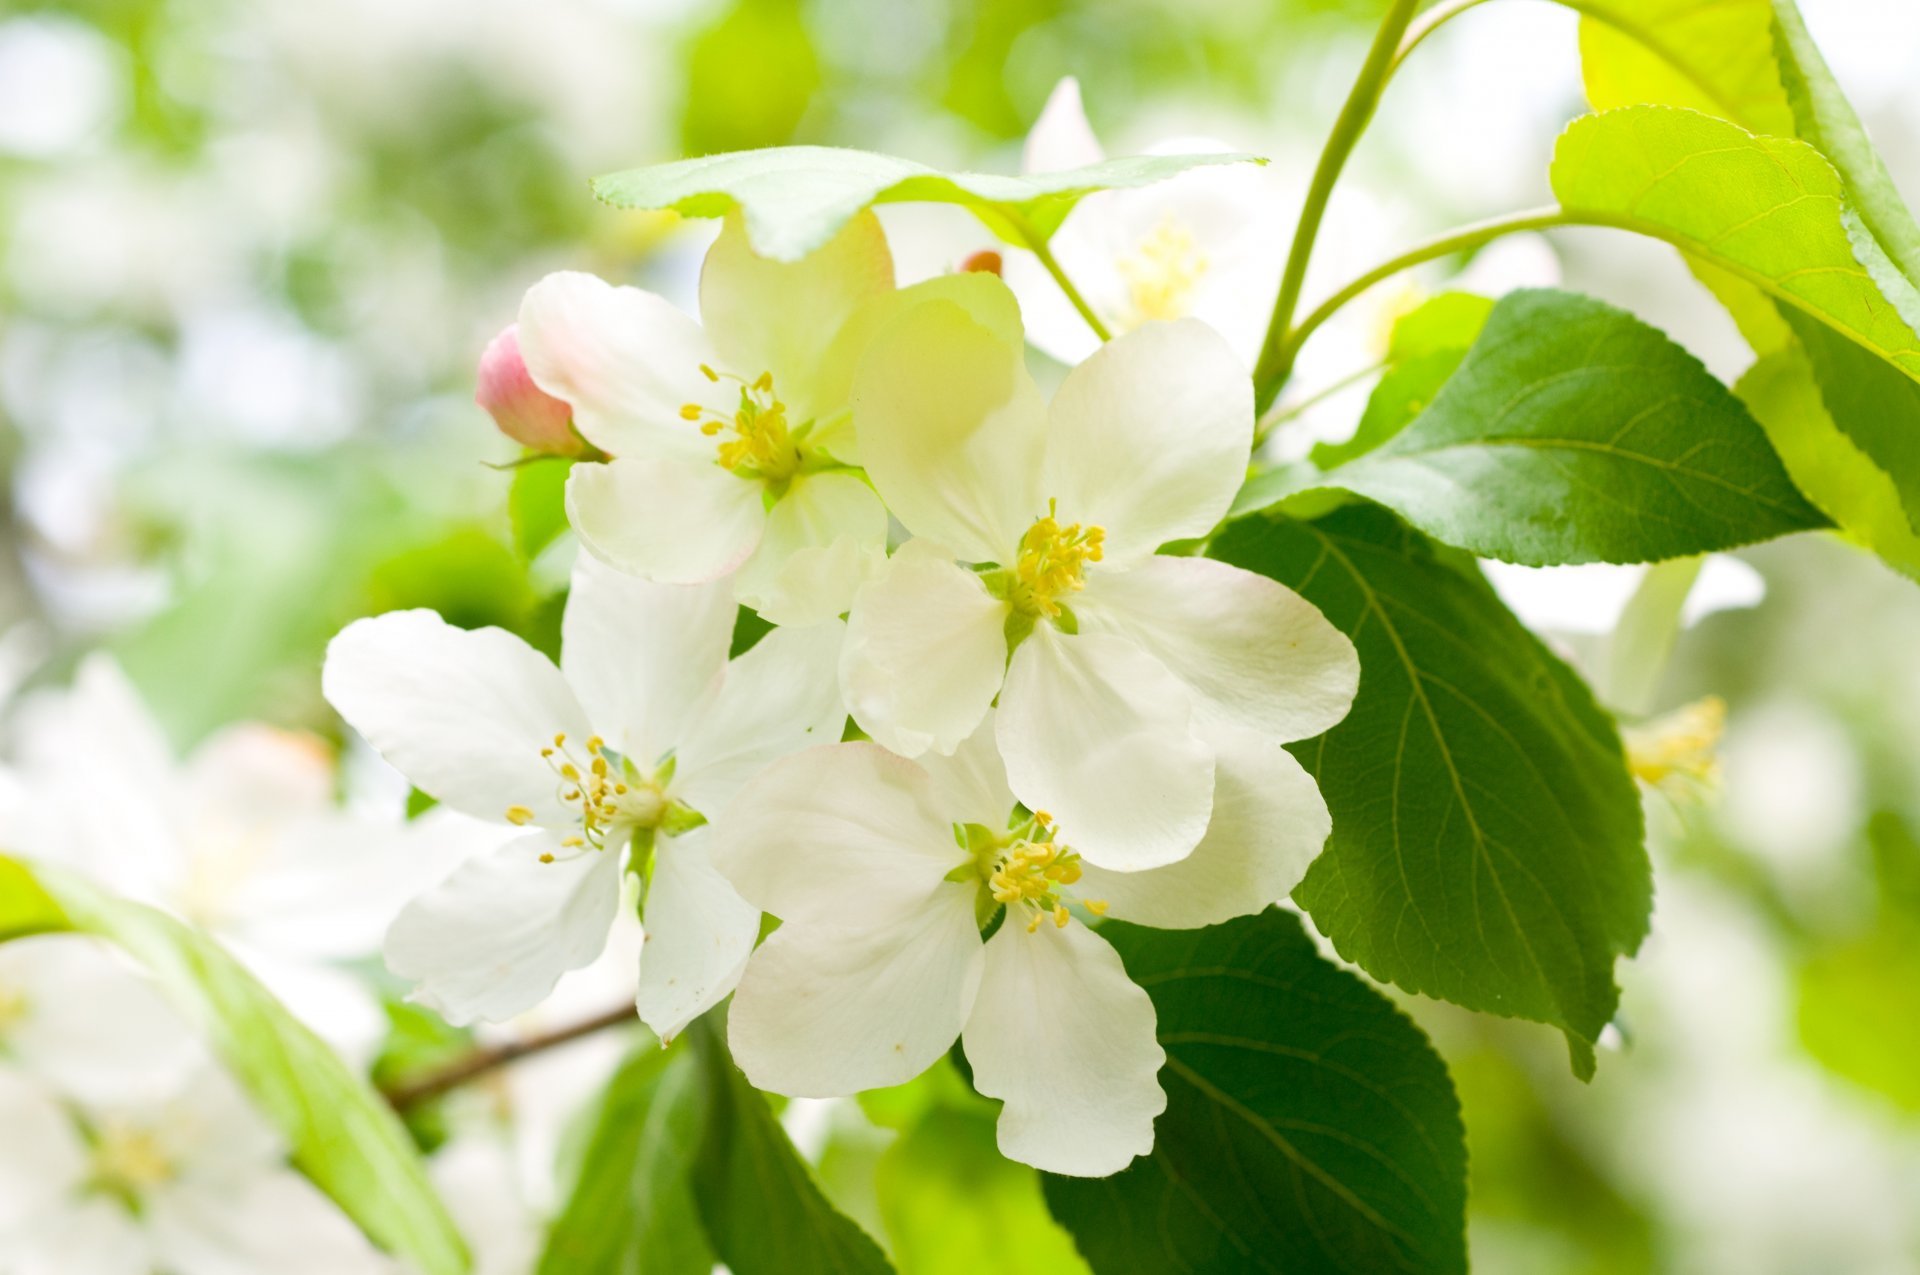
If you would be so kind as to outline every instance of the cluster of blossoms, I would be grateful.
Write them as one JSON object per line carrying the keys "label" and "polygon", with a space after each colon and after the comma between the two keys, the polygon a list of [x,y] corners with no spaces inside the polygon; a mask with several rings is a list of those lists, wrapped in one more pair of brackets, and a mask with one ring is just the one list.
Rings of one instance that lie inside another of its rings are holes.
{"label": "cluster of blossoms", "polygon": [[[1283,900],[1326,840],[1330,819],[1314,783],[1284,748],[1341,720],[1359,679],[1354,648],[1312,605],[1276,582],[1211,560],[1160,551],[1206,537],[1224,518],[1249,466],[1255,418],[1246,363],[1214,328],[1181,312],[1203,270],[1159,222],[1121,264],[1135,304],[1114,317],[1121,334],[1074,365],[1049,399],[1028,371],[1022,303],[997,273],[962,271],[899,288],[883,227],[865,211],[804,259],[783,263],[756,252],[742,216],[730,214],[703,266],[699,322],[659,296],[569,272],[541,280],[483,362],[480,398],[507,431],[538,450],[574,457],[566,508],[580,542],[557,667],[510,634],[455,629],[429,611],[391,613],[353,624],[330,647],[323,688],[339,712],[422,791],[507,833],[403,909],[387,939],[388,964],[454,1023],[520,1013],[598,955],[623,908],[643,919],[638,1014],[665,1042],[728,995],[731,1050],[755,1085],[788,1095],[826,1097],[910,1080],[961,1039],[978,1090],[1004,1100],[999,1142],[1008,1156],[1060,1174],[1109,1175],[1152,1148],[1152,1121],[1165,1107],[1153,1004],[1097,930],[1102,917],[1167,928],[1210,925]],[[738,605],[777,627],[741,654],[733,650]]]}

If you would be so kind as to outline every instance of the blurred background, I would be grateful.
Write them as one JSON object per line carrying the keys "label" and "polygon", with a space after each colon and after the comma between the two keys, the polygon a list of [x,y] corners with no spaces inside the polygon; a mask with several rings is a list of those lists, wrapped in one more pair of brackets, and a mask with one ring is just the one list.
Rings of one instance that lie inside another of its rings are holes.
{"label": "blurred background", "polygon": [[[1381,10],[1376,0],[106,0],[11,1],[0,10],[0,702],[23,685],[60,681],[89,647],[114,651],[182,747],[237,716],[339,734],[317,694],[325,639],[354,615],[417,604],[552,644],[563,572],[542,552],[543,468],[498,469],[516,454],[470,399],[476,356],[545,270],[582,267],[688,300],[709,229],[597,206],[589,176],[687,154],[800,141],[891,151],[941,166],[1015,170],[1024,134],[1060,76],[1078,76],[1093,124],[1114,154],[1197,134],[1272,157],[1276,190],[1298,192]],[[1474,1267],[1481,1272],[1899,1273],[1920,1267],[1920,588],[1835,540],[1806,536],[1741,555],[1761,580],[1685,632],[1646,708],[1671,709],[1716,694],[1729,705],[1718,779],[1668,784],[1650,795],[1659,891],[1652,941],[1623,971],[1621,1027],[1591,1087],[1573,1082],[1553,1032],[1410,1002],[1454,1069],[1470,1133]],[[1583,107],[1572,14],[1548,4],[1490,4],[1443,30],[1398,77],[1334,204],[1310,295],[1443,226],[1544,201],[1551,139]],[[1464,268],[1473,287],[1556,281],[1636,309],[1731,379],[1749,362],[1733,329],[1667,250],[1600,231],[1509,243]],[[1801,0],[1807,19],[1908,192],[1920,196],[1920,7],[1891,0]],[[1615,583],[1591,576],[1504,580],[1526,616],[1581,659],[1619,608]],[[837,1192],[858,1197],[886,1130],[791,1108],[788,1119]],[[1377,297],[1308,350],[1298,397],[1355,372],[1402,295]],[[888,213],[904,273],[933,273],[966,255],[978,234],[920,210]],[[1365,394],[1330,396],[1289,429],[1285,447],[1351,430]],[[1296,208],[1277,197],[1271,236],[1285,240]]]}

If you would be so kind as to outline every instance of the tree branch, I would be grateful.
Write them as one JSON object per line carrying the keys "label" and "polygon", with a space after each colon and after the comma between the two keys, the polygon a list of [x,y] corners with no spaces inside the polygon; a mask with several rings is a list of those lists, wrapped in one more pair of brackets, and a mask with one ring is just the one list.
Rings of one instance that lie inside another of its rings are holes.
{"label": "tree branch", "polygon": [[400,1111],[430,1100],[522,1059],[572,1042],[606,1029],[638,1021],[634,1006],[630,1000],[576,1023],[518,1040],[478,1049],[447,1065],[384,1088],[384,1095],[391,1106]]}

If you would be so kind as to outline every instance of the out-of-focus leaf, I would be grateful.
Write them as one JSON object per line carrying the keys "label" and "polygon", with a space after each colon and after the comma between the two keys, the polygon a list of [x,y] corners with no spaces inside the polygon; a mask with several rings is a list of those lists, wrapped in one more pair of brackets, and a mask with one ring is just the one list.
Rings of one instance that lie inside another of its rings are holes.
{"label": "out-of-focus leaf", "polygon": [[1762,430],[1739,401],[1690,354],[1630,314],[1592,299],[1556,290],[1524,290],[1503,297],[1459,369],[1418,418],[1357,460],[1327,474],[1325,481],[1387,504],[1431,536],[1480,555],[1529,565],[1653,561],[1725,549],[1827,524],[1796,490]]}
{"label": "out-of-focus leaf", "polygon": [[613,206],[636,209],[671,209],[688,216],[711,217],[742,209],[749,239],[757,252],[776,260],[795,261],[829,240],[854,215],[870,205],[899,202],[953,203],[969,208],[999,236],[1019,245],[1046,241],[1080,199],[1099,190],[1145,186],[1202,165],[1263,161],[1244,154],[1158,155],[1117,158],[1075,170],[1017,176],[942,172],[910,160],[851,149],[803,146],[717,154],[609,175],[593,181],[594,194]]}
{"label": "out-of-focus leaf", "polygon": [[1389,342],[1386,370],[1372,392],[1355,432],[1344,442],[1316,444],[1310,453],[1313,464],[1326,470],[1358,458],[1389,440],[1430,405],[1442,387],[1455,372],[1494,308],[1493,300],[1463,292],[1447,292],[1433,297],[1396,321]]}
{"label": "out-of-focus leaf", "polygon": [[702,1107],[699,1064],[686,1048],[668,1052],[649,1039],[626,1060],[602,1093],[572,1192],[550,1228],[538,1275],[616,1275],[644,1271],[651,1275],[707,1275],[715,1262],[699,1223],[689,1179],[701,1137]]}
{"label": "out-of-focus leaf", "polygon": [[882,1275],[893,1270],[871,1238],[829,1204],[763,1098],[736,1069],[721,1040],[721,1031],[708,1017],[689,1032],[706,1096],[707,1120],[693,1174],[693,1193],[715,1255],[736,1275]]}
{"label": "out-of-focus leaf", "polygon": [[463,628],[495,626],[524,634],[538,605],[524,564],[507,545],[481,526],[458,527],[440,539],[389,558],[375,569],[370,580],[370,610],[374,613],[422,606],[437,611],[450,623]]}
{"label": "out-of-focus leaf", "polygon": [[1920,1113],[1920,926],[1888,920],[1859,940],[1815,954],[1799,972],[1798,1025],[1806,1050],[1832,1072],[1883,1095],[1908,1112]]}
{"label": "out-of-focus leaf", "polygon": [[1167,1062],[1159,1077],[1169,1096],[1151,1154],[1109,1179],[1045,1178],[1047,1201],[1099,1275],[1289,1275],[1293,1272],[1404,1272],[1434,1275],[1465,1271],[1466,1159],[1458,1104],[1444,1065],[1418,1028],[1372,987],[1322,958],[1294,914],[1274,910],[1197,931],[1159,931],[1115,923],[1101,927],[1134,978],[1152,996]]}
{"label": "out-of-focus leaf", "polygon": [[567,530],[564,495],[571,462],[561,458],[544,458],[523,463],[514,470],[509,490],[508,507],[515,545],[524,559],[531,561]]}
{"label": "out-of-focus leaf", "polygon": [[1643,847],[1641,805],[1614,725],[1576,676],[1513,617],[1482,578],[1445,560],[1431,543],[1378,506],[1351,506],[1310,523],[1277,518],[1243,518],[1213,540],[1210,555],[1277,580],[1304,594],[1357,644],[1364,676],[1348,718],[1323,736],[1290,748],[1316,778],[1333,816],[1333,834],[1294,895],[1343,956],[1385,981],[1472,1008],[1556,1025],[1566,1034],[1576,1074],[1588,1078],[1594,1070],[1593,1043],[1616,1011],[1613,961],[1635,950],[1646,933],[1651,906],[1650,867]]}
{"label": "out-of-focus leaf", "polygon": [[1762,133],[1791,136],[1794,122],[1774,59],[1770,0],[1592,0],[1581,8],[1580,49],[1587,97],[1596,111],[1641,104],[1668,105],[1700,111]]}
{"label": "out-of-focus leaf", "polygon": [[1793,139],[1756,136],[1734,124],[1666,107],[1630,107],[1576,120],[1560,138],[1550,174],[1553,187],[1564,208],[1601,223],[1662,239],[1815,318],[1915,379],[1920,379],[1920,341],[1902,314],[1920,313],[1920,297],[1896,270],[1868,268],[1877,249],[1846,205],[1840,176],[1815,148]]}
{"label": "out-of-focus leaf", "polygon": [[69,874],[0,857],[0,886],[7,887],[1,918],[13,912],[15,898],[30,900],[27,910],[14,916],[28,925],[7,935],[71,930],[98,936],[119,946],[152,974],[158,986],[203,1034],[242,1087],[287,1140],[295,1164],[378,1243],[430,1275],[459,1275],[470,1268],[462,1240],[429,1182],[408,1134],[387,1105],[214,941],[152,908],[113,898]]}
{"label": "out-of-focus leaf", "polygon": [[1468,292],[1450,291],[1432,296],[1396,320],[1389,338],[1387,359],[1395,363],[1449,351],[1463,351],[1471,347],[1494,310],[1495,300]]}
{"label": "out-of-focus leaf", "polygon": [[820,67],[809,28],[798,0],[737,0],[695,38],[685,57],[686,96],[681,118],[682,154],[700,154],[782,144],[793,136],[821,83]]}

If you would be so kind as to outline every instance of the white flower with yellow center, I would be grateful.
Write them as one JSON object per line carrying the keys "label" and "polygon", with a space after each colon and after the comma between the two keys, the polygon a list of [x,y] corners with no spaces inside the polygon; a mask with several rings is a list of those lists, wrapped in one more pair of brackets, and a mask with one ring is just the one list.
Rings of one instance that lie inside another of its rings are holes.
{"label": "white flower with yellow center", "polygon": [[54,935],[17,940],[0,946],[0,1063],[30,1071],[46,1084],[75,1099],[97,1101],[125,1099],[176,1085],[199,1059],[199,1046],[183,1031],[177,1016],[145,981],[132,973],[119,953],[88,937]]}
{"label": "white flower with yellow center", "polygon": [[739,215],[730,216],[705,262],[699,291],[703,325],[654,294],[577,273],[552,274],[528,292],[520,312],[518,337],[527,367],[542,390],[572,406],[575,428],[614,459],[609,464],[576,466],[568,487],[569,520],[591,552],[626,570],[659,583],[699,583],[735,572],[735,596],[778,624],[808,624],[841,615],[853,590],[885,549],[886,510],[857,472],[847,408],[848,382],[872,314],[894,295],[893,265],[881,227],[871,213],[861,213],[827,244],[797,263],[775,262],[752,252]]}
{"label": "white flower with yellow center", "polygon": [[737,661],[727,659],[736,610],[725,581],[696,586],[650,584],[582,555],[577,562],[563,623],[561,667],[501,629],[459,630],[428,610],[391,613],[351,624],[331,644],[323,677],[324,693],[344,718],[419,788],[465,814],[531,830],[477,856],[403,910],[386,938],[388,966],[419,985],[416,996],[456,1023],[509,1018],[541,1002],[564,972],[587,965],[601,953],[621,902],[623,867],[643,884],[646,937],[636,999],[640,1017],[665,1040],[729,991],[757,936],[759,916],[710,865],[706,824],[756,770],[790,751],[840,737],[845,715],[832,674],[841,636],[838,622],[773,632]]}
{"label": "white flower with yellow center", "polygon": [[874,739],[903,756],[952,752],[998,698],[997,741],[1019,799],[1058,816],[1088,861],[1123,871],[1165,865],[1187,854],[1208,824],[1215,763],[1205,732],[1214,724],[1240,725],[1282,742],[1315,736],[1344,717],[1358,682],[1354,648],[1311,604],[1273,580],[1209,559],[1155,555],[1163,543],[1207,534],[1225,514],[1246,472],[1254,420],[1246,371],[1213,331],[1195,320],[1150,324],[1116,340],[1068,374],[1049,407],[1023,367],[1019,311],[1002,282],[972,274],[948,298],[912,306],[873,345],[856,381],[855,412],[867,469],[892,511],[915,536],[855,597],[840,674],[851,714]]}
{"label": "white flower with yellow center", "polygon": [[215,936],[301,1018],[350,1056],[367,1058],[385,1034],[387,1021],[375,995],[346,964],[377,952],[383,932],[407,899],[458,863],[462,830],[443,816],[404,825],[397,806],[387,818],[344,809],[336,800],[336,770],[331,751],[314,737],[257,723],[229,724],[180,758],[132,684],[110,658],[96,654],[82,663],[70,689],[42,692],[23,702],[14,724],[18,767],[0,788],[0,827],[6,850],[83,871],[115,893],[161,908]]}
{"label": "white flower with yellow center", "polygon": [[1168,868],[1112,873],[1083,861],[1070,822],[1017,805],[994,747],[992,724],[985,724],[951,756],[908,761],[866,742],[811,749],[775,765],[748,786],[716,829],[714,859],[746,898],[784,921],[750,961],[728,1016],[733,1057],[757,1087],[796,1096],[824,1097],[906,1082],[937,1060],[960,1036],[979,1091],[1004,1100],[998,1143],[1007,1156],[1052,1172],[1089,1176],[1112,1174],[1152,1148],[1152,1122],[1166,1102],[1155,1075],[1163,1061],[1151,1000],[1129,980],[1117,953],[1084,923],[1103,914],[1163,927],[1195,927],[1258,911],[1289,893],[1324,842],[1331,822],[1312,780],[1281,746],[1235,726],[1216,727],[1219,793],[1208,832],[1188,858]]}
{"label": "white flower with yellow center", "polygon": [[[138,1103],[65,1103],[20,1072],[0,1071],[0,1267],[12,1275],[148,1275],[156,1271],[217,1275],[272,1271],[279,1275],[373,1275],[393,1266],[317,1188],[287,1165],[284,1143],[225,1074],[206,1062],[164,1096]],[[147,1037],[126,1032],[117,1047],[138,1055],[150,1047]]]}
{"label": "white flower with yellow center", "polygon": [[[1096,192],[1079,202],[1050,241],[1050,252],[1112,334],[1124,333],[1148,322],[1195,317],[1216,328],[1249,366],[1255,358],[1280,277],[1284,237],[1274,230],[1290,212],[1280,178],[1271,169],[1249,164],[1200,166],[1144,188]],[[1063,362],[1076,364],[1098,347],[1099,339],[1034,256],[1012,250],[1006,254],[1005,277],[1020,299],[1033,344]],[[1026,141],[1023,170],[1030,173],[1070,170],[1107,158],[1085,115],[1077,82],[1069,77],[1058,83]],[[1179,137],[1148,148],[1147,154],[1194,154],[1235,150],[1213,139]]]}

